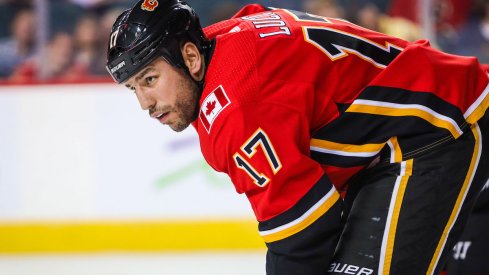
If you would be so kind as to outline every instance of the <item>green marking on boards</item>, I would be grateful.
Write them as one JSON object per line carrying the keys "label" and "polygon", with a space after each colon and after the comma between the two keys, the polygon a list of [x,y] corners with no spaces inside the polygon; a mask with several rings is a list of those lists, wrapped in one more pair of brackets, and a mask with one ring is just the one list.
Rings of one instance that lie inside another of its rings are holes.
{"label": "green marking on boards", "polygon": [[211,169],[205,161],[199,160],[185,166],[167,175],[161,177],[156,180],[156,185],[160,188],[164,188],[176,183],[194,174],[199,173],[203,173],[206,183],[212,185],[221,187],[226,185],[229,183],[221,177],[217,176],[217,172]]}

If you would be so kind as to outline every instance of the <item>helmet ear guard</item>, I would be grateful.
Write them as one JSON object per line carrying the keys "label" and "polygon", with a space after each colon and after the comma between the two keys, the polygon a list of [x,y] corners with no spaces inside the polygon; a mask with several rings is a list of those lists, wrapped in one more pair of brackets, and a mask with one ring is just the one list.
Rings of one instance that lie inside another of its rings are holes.
{"label": "helmet ear guard", "polygon": [[193,42],[202,54],[211,45],[203,33],[198,17],[193,9],[182,0],[159,0],[154,10],[150,11],[141,8],[149,0],[140,0],[133,8],[122,13],[114,23],[109,42],[108,53],[107,70],[116,82],[120,84],[131,77],[158,57],[162,56],[172,65],[183,69],[188,74],[188,70],[183,60],[180,48],[185,42]]}

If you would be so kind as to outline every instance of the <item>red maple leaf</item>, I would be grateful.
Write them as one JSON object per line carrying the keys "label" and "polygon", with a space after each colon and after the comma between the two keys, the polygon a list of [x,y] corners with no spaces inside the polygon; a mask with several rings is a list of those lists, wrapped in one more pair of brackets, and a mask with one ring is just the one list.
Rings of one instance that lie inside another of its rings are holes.
{"label": "red maple leaf", "polygon": [[216,106],[216,101],[211,101],[206,104],[206,108],[205,115],[208,116],[212,113]]}

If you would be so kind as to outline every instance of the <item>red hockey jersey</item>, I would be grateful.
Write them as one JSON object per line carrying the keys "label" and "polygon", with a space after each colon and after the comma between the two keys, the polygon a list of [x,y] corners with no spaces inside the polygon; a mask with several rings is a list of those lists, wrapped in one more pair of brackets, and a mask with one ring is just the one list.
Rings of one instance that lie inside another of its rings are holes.
{"label": "red hockey jersey", "polygon": [[484,114],[489,104],[488,76],[476,59],[449,55],[433,49],[424,41],[412,43],[365,29],[343,20],[316,16],[305,13],[280,9],[266,10],[259,5],[245,7],[235,18],[207,27],[204,32],[211,39],[215,39],[215,48],[206,74],[199,118],[194,124],[200,137],[201,149],[206,160],[215,170],[229,174],[237,191],[246,194],[259,221],[270,219],[290,209],[325,173],[340,190],[348,178],[381,156],[392,162],[399,162],[427,151],[446,141],[457,138]]}

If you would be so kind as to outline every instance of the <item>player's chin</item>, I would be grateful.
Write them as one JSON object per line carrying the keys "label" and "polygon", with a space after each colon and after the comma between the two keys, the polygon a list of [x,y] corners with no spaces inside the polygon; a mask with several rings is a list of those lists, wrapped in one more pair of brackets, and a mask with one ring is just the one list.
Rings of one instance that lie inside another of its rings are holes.
{"label": "player's chin", "polygon": [[182,122],[177,122],[170,124],[169,125],[169,126],[172,130],[176,132],[180,132],[186,129],[190,124],[188,121],[188,123],[186,122],[180,121]]}

